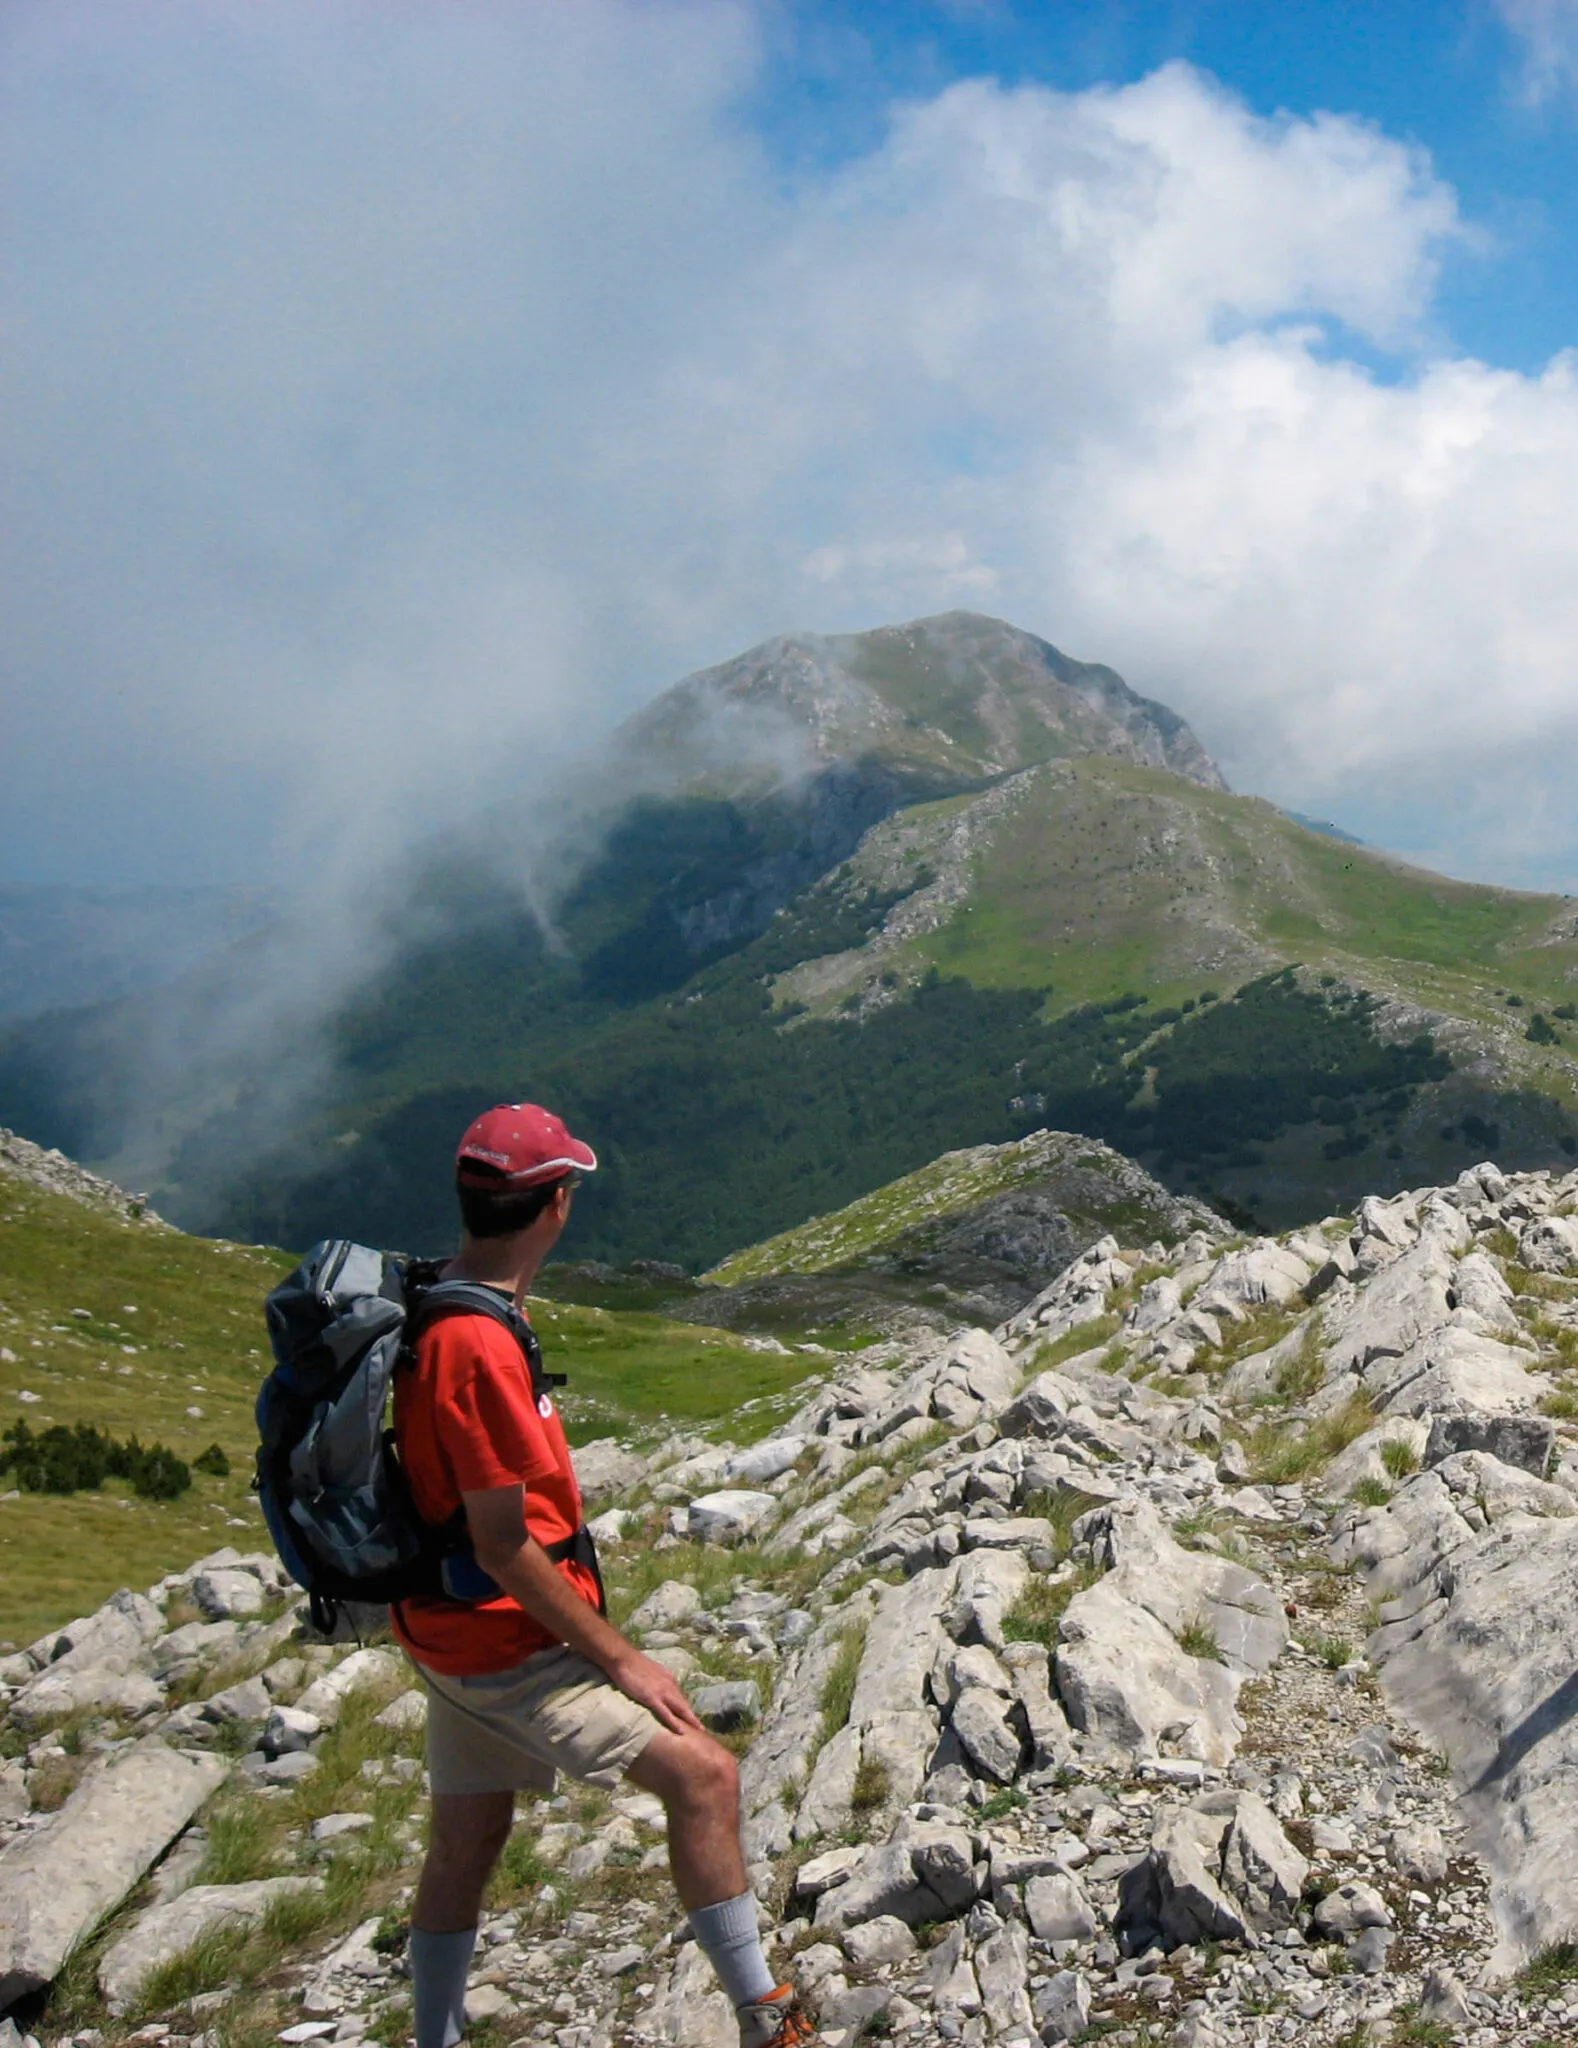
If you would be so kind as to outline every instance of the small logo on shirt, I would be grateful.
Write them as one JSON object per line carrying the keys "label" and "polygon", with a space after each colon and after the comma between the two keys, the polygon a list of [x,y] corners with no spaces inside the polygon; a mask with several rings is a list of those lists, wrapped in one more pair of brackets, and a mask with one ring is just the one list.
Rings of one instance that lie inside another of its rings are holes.
{"label": "small logo on shirt", "polygon": [[545,1420],[551,1418],[554,1412],[552,1403],[547,1394],[541,1394],[538,1399],[537,1404],[539,1415]]}

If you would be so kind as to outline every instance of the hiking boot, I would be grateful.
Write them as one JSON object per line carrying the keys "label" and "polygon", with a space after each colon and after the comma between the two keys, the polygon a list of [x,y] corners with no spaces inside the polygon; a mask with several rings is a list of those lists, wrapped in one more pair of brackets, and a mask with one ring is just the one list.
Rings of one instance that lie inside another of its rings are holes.
{"label": "hiking boot", "polygon": [[821,2038],[790,1984],[780,1985],[769,1997],[735,2008],[740,2030],[741,2048],[819,2048]]}

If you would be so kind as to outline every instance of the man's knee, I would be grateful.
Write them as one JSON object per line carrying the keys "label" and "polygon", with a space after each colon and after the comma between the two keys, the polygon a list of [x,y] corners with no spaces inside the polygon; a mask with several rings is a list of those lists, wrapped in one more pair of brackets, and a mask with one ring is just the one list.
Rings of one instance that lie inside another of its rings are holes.
{"label": "man's knee", "polygon": [[714,1806],[738,1804],[739,1769],[732,1753],[708,1734],[688,1731],[683,1737],[666,1733],[655,1740],[631,1774],[635,1780],[657,1793],[666,1805]]}

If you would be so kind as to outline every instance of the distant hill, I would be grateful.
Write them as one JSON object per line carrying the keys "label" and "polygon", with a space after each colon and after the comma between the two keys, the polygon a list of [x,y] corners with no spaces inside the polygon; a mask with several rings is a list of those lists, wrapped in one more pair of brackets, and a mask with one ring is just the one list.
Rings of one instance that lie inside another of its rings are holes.
{"label": "distant hill", "polygon": [[111,1002],[176,979],[267,924],[279,909],[272,893],[261,889],[145,887],[121,889],[0,885],[0,1020],[24,1018],[84,1005]]}
{"label": "distant hill", "polygon": [[[1231,793],[1188,725],[1117,678],[1000,621],[956,613],[863,635],[783,638],[678,684],[628,725],[579,779],[599,808],[565,825],[578,859],[554,872],[541,917],[479,869],[434,864],[412,906],[412,928],[429,934],[331,1019],[324,1094],[282,1128],[270,1046],[225,1092],[221,1115],[171,1113],[151,1194],[179,1222],[297,1246],[337,1230],[425,1249],[450,1237],[449,1157],[456,1132],[488,1100],[540,1095],[586,1126],[605,1162],[579,1199],[568,1254],[622,1264],[655,1257],[698,1271],[962,1148],[1012,1143],[1043,1127],[1089,1135],[1135,1158],[1171,1191],[1277,1227],[1343,1207],[1371,1190],[1444,1180],[1488,1151],[1514,1166],[1563,1165],[1578,1148],[1578,915],[1567,900],[1454,883],[1296,823],[1267,802]],[[117,1066],[130,1012],[111,1008],[15,1029],[0,1045],[0,1117],[100,1162],[126,1158],[136,1068]],[[144,1000],[137,1031],[157,1031],[158,1005]]]}

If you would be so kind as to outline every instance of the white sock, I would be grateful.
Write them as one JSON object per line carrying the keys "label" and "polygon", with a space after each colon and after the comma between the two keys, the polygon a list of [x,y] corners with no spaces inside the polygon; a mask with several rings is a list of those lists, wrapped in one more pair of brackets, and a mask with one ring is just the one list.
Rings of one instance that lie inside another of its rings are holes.
{"label": "white sock", "polygon": [[449,1933],[435,1933],[413,1927],[410,1932],[408,1952],[411,1970],[416,2048],[456,2048],[463,2035],[465,2022],[464,2007],[467,1978],[478,1935],[477,1927]]}
{"label": "white sock", "polygon": [[763,1950],[758,1931],[756,1901],[750,1891],[716,1904],[690,1910],[688,1917],[692,1933],[711,1964],[726,1996],[736,2008],[768,1997],[777,1988]]}

